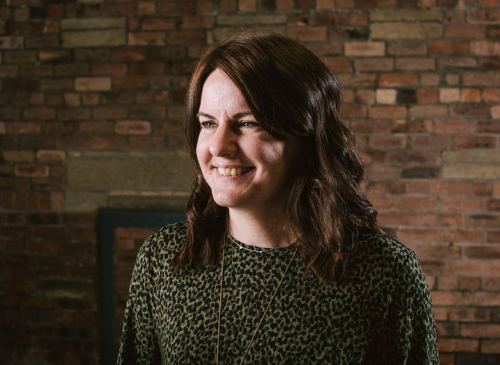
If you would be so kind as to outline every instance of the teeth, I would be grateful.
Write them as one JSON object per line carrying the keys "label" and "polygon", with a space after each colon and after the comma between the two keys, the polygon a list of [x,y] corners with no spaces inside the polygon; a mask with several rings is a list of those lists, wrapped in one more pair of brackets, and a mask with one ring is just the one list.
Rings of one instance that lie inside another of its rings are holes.
{"label": "teeth", "polygon": [[249,171],[251,169],[247,168],[220,168],[219,166],[218,171],[222,176],[239,176]]}

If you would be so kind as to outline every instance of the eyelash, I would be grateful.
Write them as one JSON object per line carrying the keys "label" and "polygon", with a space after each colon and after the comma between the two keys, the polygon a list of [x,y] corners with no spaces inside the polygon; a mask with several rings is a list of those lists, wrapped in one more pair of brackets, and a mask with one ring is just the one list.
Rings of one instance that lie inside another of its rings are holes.
{"label": "eyelash", "polygon": [[[242,120],[237,123],[238,127],[250,127],[250,128],[254,127],[258,127],[260,126],[259,123],[258,123],[254,121]],[[211,128],[215,127],[216,123],[212,121],[201,121],[200,124],[202,128]]]}

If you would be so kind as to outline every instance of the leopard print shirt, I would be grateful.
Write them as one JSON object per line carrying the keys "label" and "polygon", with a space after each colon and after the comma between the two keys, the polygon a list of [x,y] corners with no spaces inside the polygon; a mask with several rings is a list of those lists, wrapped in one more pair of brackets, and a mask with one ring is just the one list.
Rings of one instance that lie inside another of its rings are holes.
{"label": "leopard print shirt", "polygon": [[[371,364],[397,365],[412,364],[426,365],[439,363],[434,319],[428,286],[414,253],[386,235],[362,235],[351,260],[345,280],[331,285],[321,284],[311,270],[305,275],[306,266],[298,253],[291,261],[295,247],[283,248],[265,252],[257,247],[226,241],[225,249],[221,328],[219,364],[238,364],[268,303],[290,261],[291,265],[261,325],[245,359],[245,364],[336,364],[340,365]],[[151,235],[140,249],[134,270],[126,311],[118,364],[215,364],[218,325],[221,265],[215,269],[202,269],[182,274],[174,273],[169,264],[180,248],[186,233],[186,223],[178,223],[158,230]]]}

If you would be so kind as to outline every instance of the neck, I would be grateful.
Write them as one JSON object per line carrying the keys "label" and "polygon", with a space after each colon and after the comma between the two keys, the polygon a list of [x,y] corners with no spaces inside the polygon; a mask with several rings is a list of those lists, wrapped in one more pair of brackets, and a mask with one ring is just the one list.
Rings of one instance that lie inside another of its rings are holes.
{"label": "neck", "polygon": [[236,239],[246,244],[261,247],[271,248],[288,246],[294,241],[289,232],[286,232],[285,221],[285,215],[274,212],[268,212],[268,214],[253,214],[243,211],[233,209],[229,209],[229,233]]}

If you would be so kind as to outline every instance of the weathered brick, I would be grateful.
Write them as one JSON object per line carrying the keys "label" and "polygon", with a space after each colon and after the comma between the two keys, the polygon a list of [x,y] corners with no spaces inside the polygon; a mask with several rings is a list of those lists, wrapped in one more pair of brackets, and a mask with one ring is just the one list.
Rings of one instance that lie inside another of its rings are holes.
{"label": "weathered brick", "polygon": [[125,29],[110,29],[108,30],[98,30],[76,31],[66,31],[61,33],[62,47],[67,48],[92,47],[106,47],[117,46],[126,44],[126,33]]}
{"label": "weathered brick", "polygon": [[146,121],[118,121],[115,126],[115,133],[120,134],[151,134],[151,124]]}
{"label": "weathered brick", "polygon": [[376,10],[370,12],[370,21],[375,22],[382,22],[402,20],[411,21],[427,21],[434,20],[441,21],[444,15],[442,11],[437,9],[435,10]]}
{"label": "weathered brick", "polygon": [[351,61],[349,58],[341,57],[328,57],[321,59],[324,63],[331,71],[336,72],[348,72],[352,70]]}
{"label": "weathered brick", "polygon": [[451,58],[439,58],[438,62],[439,68],[440,69],[453,69],[457,68],[460,69],[464,69],[468,68],[470,69],[475,68],[477,67],[477,63],[476,59],[469,57],[455,57]]}
{"label": "weathered brick", "polygon": [[460,329],[460,334],[465,337],[488,338],[492,338],[494,339],[498,337],[498,333],[500,333],[500,324],[463,324]]}
{"label": "weathered brick", "polygon": [[345,50],[345,56],[385,56],[385,42],[347,42],[344,44]]}
{"label": "weathered brick", "polygon": [[258,14],[254,15],[246,14],[244,15],[221,15],[217,16],[216,20],[218,25],[230,25],[234,26],[253,25],[281,24],[285,24],[287,21],[286,15],[282,14]]}
{"label": "weathered brick", "polygon": [[409,23],[411,22],[384,22],[380,23],[372,23],[370,26],[371,39],[432,39],[441,37],[443,27],[441,23],[435,22]]}
{"label": "weathered brick", "polygon": [[385,73],[378,76],[378,85],[381,87],[401,87],[414,86],[418,85],[418,75],[414,73]]}
{"label": "weathered brick", "polygon": [[49,166],[41,164],[16,164],[14,170],[16,176],[25,177],[35,178],[44,177],[48,177],[50,171]]}
{"label": "weathered brick", "polygon": [[407,113],[406,107],[400,106],[372,106],[369,110],[369,116],[373,118],[402,118],[406,117]]}
{"label": "weathered brick", "polygon": [[327,37],[327,27],[293,27],[288,29],[288,36],[301,41],[325,41]]}
{"label": "weathered brick", "polygon": [[498,87],[500,84],[500,73],[490,72],[468,72],[463,74],[462,78],[463,80],[463,85],[468,86],[487,86]]}
{"label": "weathered brick", "polygon": [[394,70],[394,61],[389,58],[368,58],[364,59],[355,59],[354,62],[355,67],[354,67],[356,71],[364,72],[383,71],[390,71]]}
{"label": "weathered brick", "polygon": [[481,343],[481,349],[482,353],[489,354],[496,354],[500,353],[500,340],[482,340]]}
{"label": "weathered brick", "polygon": [[22,36],[0,36],[0,49],[4,50],[7,49],[20,49],[24,48],[24,37]]}
{"label": "weathered brick", "polygon": [[75,90],[80,91],[107,91],[111,90],[111,78],[107,77],[100,77],[102,78],[95,77],[91,78],[91,77],[85,78],[75,78]]}
{"label": "weathered brick", "polygon": [[436,105],[416,105],[410,107],[409,114],[410,116],[419,118],[440,117],[445,117],[449,114],[446,106]]}
{"label": "weathered brick", "polygon": [[5,127],[6,133],[11,134],[37,134],[41,133],[41,123],[39,122],[7,122],[6,124],[5,122]]}
{"label": "weathered brick", "polygon": [[486,27],[482,25],[463,24],[459,25],[450,25],[452,24],[446,26],[445,35],[446,38],[472,39],[484,39],[486,32]]}
{"label": "weathered brick", "polygon": [[117,17],[109,18],[100,17],[98,18],[83,18],[65,19],[61,20],[61,28],[63,31],[70,30],[78,30],[113,29],[121,28],[125,29],[126,23],[126,18],[115,18]]}
{"label": "weathered brick", "polygon": [[376,94],[376,99],[377,103],[384,104],[394,104],[396,101],[397,91],[394,89],[377,89]]}
{"label": "weathered brick", "polygon": [[362,74],[350,74],[342,73],[337,75],[339,81],[343,86],[348,87],[371,87],[375,86],[377,76],[374,74],[370,74],[366,73]]}
{"label": "weathered brick", "polygon": [[161,32],[147,32],[142,33],[136,32],[134,33],[129,33],[128,38],[128,44],[134,46],[142,45],[157,46],[166,45],[166,34]]}
{"label": "weathered brick", "polygon": [[175,29],[177,25],[181,21],[175,17],[148,17],[143,19],[141,23],[141,29],[148,31],[169,30]]}
{"label": "weathered brick", "polygon": [[460,89],[456,88],[443,88],[439,90],[439,101],[442,103],[451,103],[458,102],[460,99]]}
{"label": "weathered brick", "polygon": [[401,55],[405,56],[416,55],[426,55],[428,47],[427,43],[422,41],[404,40],[396,40],[388,42],[387,54],[392,55]]}
{"label": "weathered brick", "polygon": [[478,149],[491,148],[496,148],[496,138],[489,136],[457,136],[455,140],[455,145],[457,149],[467,149],[474,148]]}
{"label": "weathered brick", "polygon": [[463,55],[468,54],[469,50],[469,46],[467,42],[451,41],[434,41],[429,44],[429,51],[431,54],[444,55]]}
{"label": "weathered brick", "polygon": [[479,348],[479,340],[475,339],[462,339],[444,338],[440,338],[438,342],[438,347],[440,352],[477,352]]}
{"label": "weathered brick", "polygon": [[436,69],[436,61],[432,58],[425,58],[398,58],[396,61],[396,69],[403,70],[432,70]]}

